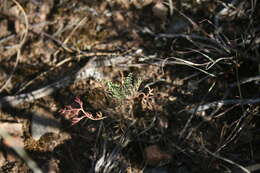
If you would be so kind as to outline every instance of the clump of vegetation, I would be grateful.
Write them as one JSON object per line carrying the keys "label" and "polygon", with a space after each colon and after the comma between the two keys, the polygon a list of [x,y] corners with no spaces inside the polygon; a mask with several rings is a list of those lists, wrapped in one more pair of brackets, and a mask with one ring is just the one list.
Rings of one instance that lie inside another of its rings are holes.
{"label": "clump of vegetation", "polygon": [[[61,110],[60,113],[64,115],[68,119],[70,120],[73,125],[77,124],[80,121],[85,118],[93,120],[101,120],[105,118],[101,112],[104,112],[114,114],[122,114],[127,119],[133,116],[134,109],[133,105],[137,102],[141,103],[143,108],[148,108],[151,104],[148,102],[153,94],[151,89],[149,87],[149,93],[147,94],[138,91],[139,88],[142,82],[141,78],[134,79],[133,73],[129,73],[125,78],[123,76],[121,83],[117,82],[109,81],[104,81],[105,85],[98,90],[93,89],[91,92],[93,94],[92,99],[96,102],[97,100],[101,100],[99,92],[103,92],[102,97],[107,96],[106,100],[108,105],[100,104],[98,108],[102,110],[99,112],[95,116],[90,113],[86,111],[83,105],[83,101],[77,97],[74,101],[81,107],[77,108],[73,107],[70,105]],[[113,117],[113,114],[108,116]],[[86,99],[89,99],[87,95]]]}

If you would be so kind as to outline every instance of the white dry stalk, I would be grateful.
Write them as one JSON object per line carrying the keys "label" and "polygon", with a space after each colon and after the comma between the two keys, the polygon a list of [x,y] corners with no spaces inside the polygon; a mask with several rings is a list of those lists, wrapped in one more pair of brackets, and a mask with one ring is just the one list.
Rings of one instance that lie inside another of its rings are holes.
{"label": "white dry stalk", "polygon": [[[212,49],[221,54],[224,54],[231,53],[229,47],[224,47],[226,46],[219,43],[219,42],[211,38],[205,37],[195,34],[187,35],[189,34],[157,34],[159,35],[151,34],[155,36],[155,37],[162,38],[183,38],[189,41],[195,45],[193,46],[200,47],[197,45],[200,45],[202,47],[208,47]],[[202,42],[207,42],[207,44],[205,43]]]}
{"label": "white dry stalk", "polygon": [[212,108],[213,109],[224,106],[225,105],[237,104],[241,105],[252,104],[256,104],[260,103],[260,98],[255,98],[257,99],[236,99],[224,100],[220,100],[209,103],[202,105],[198,106],[197,109],[195,108],[186,109],[185,111],[189,113],[194,113],[195,109],[196,111],[196,113],[204,111]]}
{"label": "white dry stalk", "polygon": [[[120,140],[119,144],[117,144],[111,152],[108,152],[106,149],[106,143],[105,141],[103,147],[104,145],[102,156],[96,161],[94,169],[94,173],[99,173],[104,172],[109,173],[113,171],[113,169],[117,167],[119,163],[118,160],[119,160],[118,155],[119,157],[120,153],[124,147],[126,147],[129,142],[129,140],[124,136],[120,138]],[[121,172],[121,170],[119,171]]]}

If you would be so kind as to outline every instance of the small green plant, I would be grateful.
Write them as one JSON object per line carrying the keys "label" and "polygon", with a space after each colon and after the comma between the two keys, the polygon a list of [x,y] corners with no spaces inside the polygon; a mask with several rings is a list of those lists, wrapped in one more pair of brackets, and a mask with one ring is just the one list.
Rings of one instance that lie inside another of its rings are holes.
{"label": "small green plant", "polygon": [[142,81],[139,77],[137,80],[134,80],[133,74],[131,73],[129,73],[129,74],[126,78],[122,80],[121,84],[119,83],[115,83],[111,81],[106,82],[107,88],[108,88],[108,92],[111,96],[112,97],[120,100],[125,99],[131,96],[133,96],[137,93],[139,88]]}

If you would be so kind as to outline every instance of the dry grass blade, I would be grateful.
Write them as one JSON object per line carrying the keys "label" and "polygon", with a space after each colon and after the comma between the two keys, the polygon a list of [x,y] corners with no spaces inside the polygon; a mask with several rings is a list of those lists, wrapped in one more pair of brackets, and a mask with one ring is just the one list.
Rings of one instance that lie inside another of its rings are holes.
{"label": "dry grass blade", "polygon": [[179,64],[188,66],[198,70],[212,77],[217,77],[213,74],[208,72],[207,71],[197,67],[198,66],[203,66],[208,65],[208,63],[204,64],[197,64],[183,59],[177,58],[171,58],[177,60],[178,63],[179,61]]}
{"label": "dry grass blade", "polygon": [[[239,86],[240,85],[255,81],[260,81],[260,75],[258,75],[256,76],[243,79],[239,82]],[[237,82],[230,84],[229,87],[232,88],[237,86],[238,84]]]}
{"label": "dry grass blade", "polygon": [[106,142],[104,142],[103,147],[103,151],[102,155],[97,161],[95,164],[94,173],[101,173],[105,172],[108,173],[113,172],[116,170],[123,173],[125,168],[124,167],[123,165],[119,165],[118,160],[119,159],[118,157],[123,148],[129,143],[129,140],[124,136],[122,136],[118,145],[116,145],[110,153],[107,151],[106,146]]}
{"label": "dry grass blade", "polygon": [[27,37],[29,28],[29,24],[27,16],[23,8],[16,0],[12,0],[17,6],[21,11],[24,17],[25,23],[25,29],[23,35],[22,33],[22,38],[17,48],[17,54],[15,64],[13,69],[9,77],[3,85],[0,90],[0,93],[4,90],[7,85],[8,85],[12,78],[14,73],[15,73],[17,67],[20,59],[21,57],[21,49],[25,42]]}
{"label": "dry grass blade", "polygon": [[[230,53],[231,53],[231,49],[220,43],[216,40],[211,38],[201,36],[197,34],[190,34],[192,35],[184,34],[157,34],[159,35],[154,35],[155,37],[162,38],[183,38],[189,41],[195,46],[198,48],[205,50],[207,52],[213,52],[213,50],[218,53],[220,54],[227,55]],[[208,48],[211,48],[211,50],[206,49]],[[207,43],[204,43],[205,42]]]}
{"label": "dry grass blade", "polygon": [[[73,29],[68,36],[63,42],[60,42],[62,47],[67,51],[70,52],[74,52],[67,46],[66,45],[68,41],[69,41],[72,36],[80,26],[84,24],[86,20],[86,17],[83,18],[83,19],[79,21],[77,25]],[[60,49],[58,50],[54,53],[54,57],[55,56],[60,52]],[[54,36],[47,35],[49,36],[47,37],[54,39]]]}
{"label": "dry grass blade", "polygon": [[[200,106],[197,106],[194,108],[194,112],[193,110],[192,114],[186,122],[185,125],[181,131],[179,136],[182,140],[184,137],[184,136],[187,132],[189,125],[190,127],[191,122],[195,116],[197,111],[198,111],[199,107]],[[212,90],[212,88],[213,88],[215,84],[213,83],[211,87],[208,89],[207,93],[203,96],[202,101],[205,100],[205,99]]]}
{"label": "dry grass blade", "polygon": [[231,160],[218,155],[210,151],[206,148],[205,147],[204,145],[203,149],[208,153],[214,157],[224,161],[232,165],[236,166],[242,170],[246,173],[250,173],[250,171],[246,168],[239,164]]}

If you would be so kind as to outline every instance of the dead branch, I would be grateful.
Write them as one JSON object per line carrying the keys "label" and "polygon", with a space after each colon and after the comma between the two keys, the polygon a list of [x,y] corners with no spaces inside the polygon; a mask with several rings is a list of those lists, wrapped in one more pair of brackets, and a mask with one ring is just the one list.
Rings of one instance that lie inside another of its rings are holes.
{"label": "dead branch", "polygon": [[30,92],[12,96],[6,96],[0,99],[0,107],[15,106],[22,103],[26,102],[30,102],[37,99],[47,96],[51,94],[58,89],[63,88],[67,86],[72,83],[88,78],[92,77],[96,79],[101,79],[104,77],[102,73],[98,70],[99,67],[108,66],[113,66],[122,63],[130,62],[128,61],[134,57],[130,56],[119,56],[114,58],[99,60],[94,58],[89,62],[80,70],[74,74],[72,75],[67,76],[51,84],[41,88]]}

